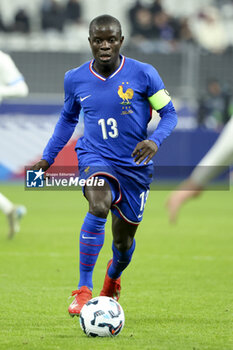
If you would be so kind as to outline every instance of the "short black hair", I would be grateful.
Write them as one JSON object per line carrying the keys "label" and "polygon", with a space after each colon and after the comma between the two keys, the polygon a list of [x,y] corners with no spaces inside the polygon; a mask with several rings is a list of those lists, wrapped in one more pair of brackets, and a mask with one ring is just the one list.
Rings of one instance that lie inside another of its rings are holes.
{"label": "short black hair", "polygon": [[102,15],[95,18],[90,22],[89,29],[89,34],[90,36],[94,26],[108,25],[113,24],[114,24],[119,28],[120,36],[122,36],[122,30],[121,25],[118,19],[112,16],[108,15],[104,14],[106,15]]}

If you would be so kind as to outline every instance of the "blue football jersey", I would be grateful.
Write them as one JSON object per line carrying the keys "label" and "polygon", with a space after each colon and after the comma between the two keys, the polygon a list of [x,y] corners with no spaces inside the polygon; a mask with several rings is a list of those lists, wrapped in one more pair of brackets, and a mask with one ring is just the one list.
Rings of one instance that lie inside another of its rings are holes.
{"label": "blue football jersey", "polygon": [[170,135],[177,122],[176,113],[170,98],[167,94],[162,81],[156,69],[148,64],[121,56],[121,63],[117,70],[110,76],[106,78],[98,74],[93,68],[94,59],[77,68],[68,71],[65,75],[64,84],[65,96],[63,109],[59,120],[56,125],[54,132],[43,153],[43,158],[51,165],[58,153],[70,139],[78,121],[80,110],[83,109],[84,119],[84,136],[78,140],[76,149],[93,151],[117,165],[126,166],[137,166],[131,155],[137,143],[147,138],[147,126],[151,116],[151,110],[150,103],[160,113],[161,119],[157,128],[149,138],[159,147],[165,138]]}
{"label": "blue football jersey", "polygon": [[107,78],[103,77],[94,71],[93,66],[93,60],[84,64],[81,67],[68,71],[65,76],[65,100],[64,109],[66,113],[71,115],[78,114],[82,107],[84,114],[84,136],[77,141],[77,148],[94,150],[105,158],[123,165],[135,165],[131,155],[137,143],[147,138],[147,126],[151,116],[151,109],[148,98],[160,90],[164,89],[164,85],[156,69],[150,65],[122,56],[120,66],[112,75]]}

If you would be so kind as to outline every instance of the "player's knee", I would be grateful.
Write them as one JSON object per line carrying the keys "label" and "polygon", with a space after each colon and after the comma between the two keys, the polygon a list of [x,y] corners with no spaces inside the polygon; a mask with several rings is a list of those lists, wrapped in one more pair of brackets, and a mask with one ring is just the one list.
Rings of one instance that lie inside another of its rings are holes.
{"label": "player's knee", "polygon": [[121,253],[128,251],[131,247],[133,243],[133,238],[129,237],[125,238],[127,239],[122,239],[116,240],[115,238],[114,243],[114,244],[118,251],[123,252]]}
{"label": "player's knee", "polygon": [[104,201],[91,201],[93,202],[89,203],[89,212],[94,215],[98,217],[106,218],[109,212],[110,207],[109,203],[108,203]]}

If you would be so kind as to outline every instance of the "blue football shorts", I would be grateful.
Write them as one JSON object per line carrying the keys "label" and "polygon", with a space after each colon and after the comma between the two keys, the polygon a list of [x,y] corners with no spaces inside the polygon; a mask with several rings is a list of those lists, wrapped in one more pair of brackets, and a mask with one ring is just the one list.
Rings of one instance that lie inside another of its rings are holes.
{"label": "blue football shorts", "polygon": [[112,202],[111,211],[118,217],[131,224],[137,225],[141,222],[146,202],[148,196],[153,175],[153,164],[145,166],[140,166],[124,167],[112,162],[91,150],[77,149],[77,154],[79,166],[79,178],[87,180],[93,177],[103,178],[110,186],[112,194]]}

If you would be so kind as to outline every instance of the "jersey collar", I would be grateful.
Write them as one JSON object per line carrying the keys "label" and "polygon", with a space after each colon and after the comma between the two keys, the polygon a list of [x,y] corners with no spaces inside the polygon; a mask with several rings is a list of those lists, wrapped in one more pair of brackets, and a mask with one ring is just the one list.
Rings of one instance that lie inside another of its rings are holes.
{"label": "jersey collar", "polygon": [[109,77],[105,78],[99,74],[93,69],[94,59],[91,60],[93,61],[91,61],[89,66],[91,73],[101,80],[103,81],[107,81],[105,80],[113,78],[116,74],[120,72],[120,71],[123,67],[125,62],[125,56],[121,55],[120,54],[121,60],[121,62],[119,66],[115,72],[111,75]]}

